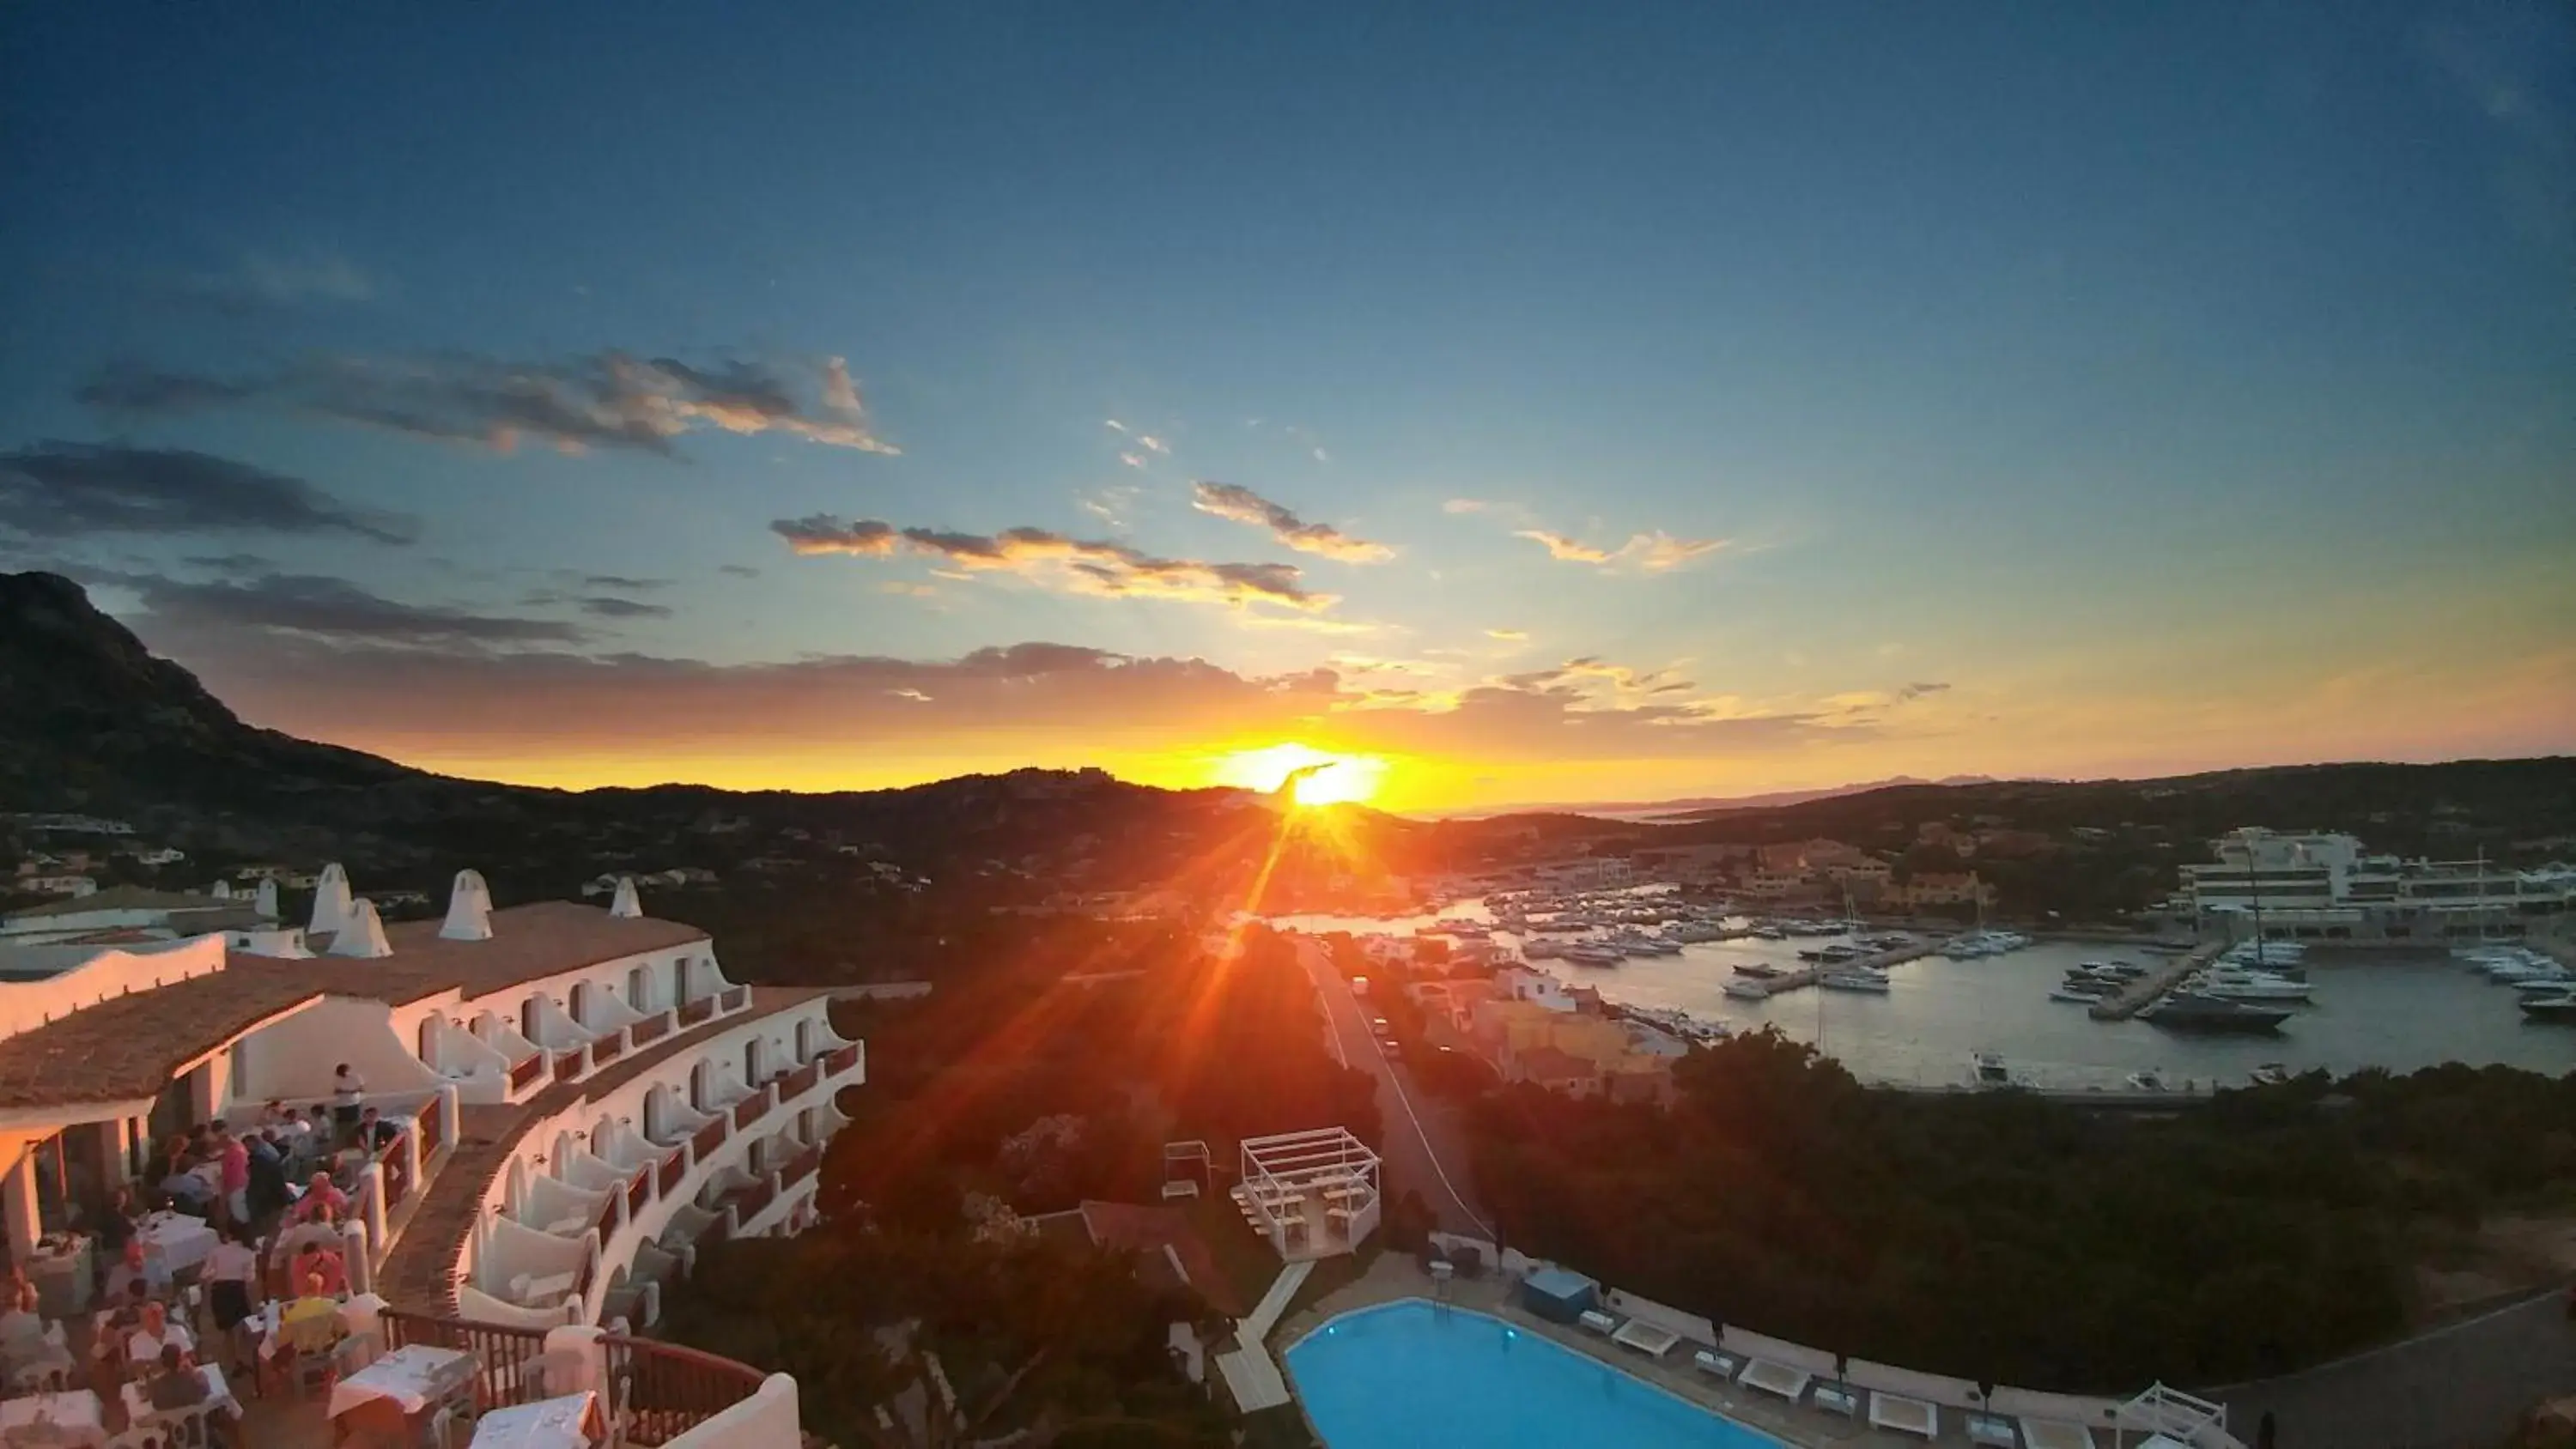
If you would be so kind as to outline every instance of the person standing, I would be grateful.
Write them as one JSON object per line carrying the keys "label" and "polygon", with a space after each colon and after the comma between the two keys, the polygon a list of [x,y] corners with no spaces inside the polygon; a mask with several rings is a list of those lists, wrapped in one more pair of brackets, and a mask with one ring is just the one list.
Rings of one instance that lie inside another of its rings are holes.
{"label": "person standing", "polygon": [[220,1184],[223,1202],[229,1221],[235,1224],[247,1224],[249,1217],[248,1192],[251,1174],[247,1144],[232,1132],[225,1121],[218,1119],[213,1125],[216,1150],[220,1167]]}
{"label": "person standing", "polygon": [[366,1089],[364,1080],[351,1064],[343,1062],[335,1068],[333,1096],[333,1114],[338,1136],[344,1139],[354,1132],[359,1122],[362,1102]]}

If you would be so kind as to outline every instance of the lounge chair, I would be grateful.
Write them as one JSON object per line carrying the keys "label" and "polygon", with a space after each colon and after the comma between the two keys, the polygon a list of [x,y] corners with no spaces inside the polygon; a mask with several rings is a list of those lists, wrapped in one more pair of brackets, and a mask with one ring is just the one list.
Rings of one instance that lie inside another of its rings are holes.
{"label": "lounge chair", "polygon": [[1874,1427],[1918,1435],[1928,1440],[1937,1439],[1939,1432],[1939,1414],[1937,1406],[1929,1402],[1876,1390],[1871,1394],[1869,1420]]}
{"label": "lounge chair", "polygon": [[1643,1320],[1632,1318],[1612,1335],[1612,1341],[1659,1359],[1680,1342],[1680,1335],[1672,1330]]}
{"label": "lounge chair", "polygon": [[1732,1355],[1713,1349],[1701,1349],[1694,1352],[1693,1361],[1695,1367],[1722,1380],[1732,1381],[1741,1366],[1740,1362]]}
{"label": "lounge chair", "polygon": [[2089,1427],[2085,1425],[2024,1417],[2019,1422],[2024,1444],[2030,1449],[2094,1449],[2094,1441]]}
{"label": "lounge chair", "polygon": [[1590,1331],[1607,1336],[1615,1333],[1619,1326],[1620,1321],[1610,1314],[1597,1310],[1586,1310],[1578,1317],[1580,1326]]}
{"label": "lounge chair", "polygon": [[1819,1384],[1815,1389],[1812,1401],[1813,1407],[1822,1412],[1836,1413],[1848,1417],[1856,1416],[1860,1406],[1859,1392],[1842,1384]]}
{"label": "lounge chair", "polygon": [[1754,1359],[1748,1362],[1736,1381],[1743,1385],[1776,1395],[1794,1403],[1802,1396],[1812,1377],[1810,1373],[1770,1361]]}

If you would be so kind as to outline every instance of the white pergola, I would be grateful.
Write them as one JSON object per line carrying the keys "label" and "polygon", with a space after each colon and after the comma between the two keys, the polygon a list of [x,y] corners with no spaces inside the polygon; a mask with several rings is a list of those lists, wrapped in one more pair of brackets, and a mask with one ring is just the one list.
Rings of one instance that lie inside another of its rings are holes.
{"label": "white pergola", "polygon": [[1285,1260],[1327,1257],[1352,1251],[1373,1232],[1381,1216],[1379,1156],[1345,1128],[1333,1127],[1243,1139],[1239,1145],[1241,1179],[1231,1191],[1248,1224],[1265,1236]]}
{"label": "white pergola", "polygon": [[2124,1441],[2127,1433],[2138,1432],[2151,1436],[2135,1448],[2148,1449],[2160,1445],[2192,1446],[2196,1449],[2224,1449],[2237,1443],[2227,1434],[2225,1405],[2164,1386],[2158,1381],[2113,1412],[2115,1441]]}

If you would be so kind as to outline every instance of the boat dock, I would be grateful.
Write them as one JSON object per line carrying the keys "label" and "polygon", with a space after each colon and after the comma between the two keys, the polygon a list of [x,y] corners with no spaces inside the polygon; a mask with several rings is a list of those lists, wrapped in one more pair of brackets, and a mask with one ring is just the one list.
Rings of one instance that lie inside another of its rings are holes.
{"label": "boat dock", "polygon": [[2184,977],[2208,964],[2228,948],[2226,942],[2201,945],[2185,955],[2172,958],[2131,983],[2117,995],[2087,1007],[2090,1018],[2101,1021],[2126,1021],[2170,992]]}
{"label": "boat dock", "polygon": [[1940,948],[1938,943],[1920,942],[1870,956],[1837,963],[1811,963],[1779,976],[1749,983],[1762,988],[1758,999],[1765,1000],[1791,990],[1816,986],[1824,974],[1834,971],[1868,968],[1881,969],[1933,954]]}

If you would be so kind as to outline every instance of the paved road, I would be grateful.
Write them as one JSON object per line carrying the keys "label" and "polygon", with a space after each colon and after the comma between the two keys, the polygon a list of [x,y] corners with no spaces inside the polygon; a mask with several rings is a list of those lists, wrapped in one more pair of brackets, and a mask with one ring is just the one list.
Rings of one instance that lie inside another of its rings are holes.
{"label": "paved road", "polygon": [[2493,1312],[2435,1332],[2295,1375],[2217,1391],[2215,1396],[2228,1405],[2230,1431],[2251,1444],[2261,1414],[2275,1412],[2278,1449],[2490,1449],[2507,1441],[2520,1415],[2544,1399],[2576,1393],[2576,1321],[2570,1321],[2563,1291]]}
{"label": "paved road", "polygon": [[1485,1218],[1472,1201],[1466,1140],[1443,1105],[1415,1094],[1403,1068],[1383,1055],[1369,1029],[1370,1014],[1353,994],[1346,979],[1333,968],[1326,947],[1309,937],[1296,942],[1300,961],[1311,977],[1328,1016],[1329,1042],[1346,1064],[1372,1072],[1378,1079],[1377,1100],[1385,1133],[1381,1149],[1384,1196],[1393,1201],[1407,1191],[1417,1192],[1434,1212],[1441,1230],[1491,1239]]}

